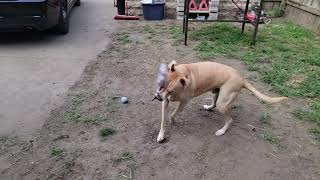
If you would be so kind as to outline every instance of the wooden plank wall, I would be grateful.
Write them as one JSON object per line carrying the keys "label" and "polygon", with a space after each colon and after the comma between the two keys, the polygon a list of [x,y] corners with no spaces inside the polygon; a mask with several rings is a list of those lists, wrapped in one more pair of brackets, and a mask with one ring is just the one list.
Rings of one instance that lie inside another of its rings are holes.
{"label": "wooden plank wall", "polygon": [[286,4],[285,17],[290,20],[311,30],[318,34],[320,34],[320,0],[286,0]]}

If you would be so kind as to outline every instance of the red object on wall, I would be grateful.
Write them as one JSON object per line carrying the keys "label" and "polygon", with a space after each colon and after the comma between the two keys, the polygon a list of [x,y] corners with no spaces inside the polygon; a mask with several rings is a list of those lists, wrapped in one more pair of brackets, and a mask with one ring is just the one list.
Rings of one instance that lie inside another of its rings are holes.
{"label": "red object on wall", "polygon": [[201,11],[209,11],[209,8],[206,0],[202,0],[199,6],[198,10]]}
{"label": "red object on wall", "polygon": [[189,10],[193,11],[191,10],[195,11],[198,10],[198,9],[196,5],[195,0],[191,0],[189,4]]}

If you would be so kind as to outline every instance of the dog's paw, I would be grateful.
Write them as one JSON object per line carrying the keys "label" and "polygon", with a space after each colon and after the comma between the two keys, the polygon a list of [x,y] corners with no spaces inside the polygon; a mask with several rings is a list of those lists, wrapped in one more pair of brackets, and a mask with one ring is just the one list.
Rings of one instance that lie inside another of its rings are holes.
{"label": "dog's paw", "polygon": [[222,129],[218,129],[220,130],[216,131],[215,135],[217,136],[221,136],[221,135],[225,134],[226,130]]}
{"label": "dog's paw", "polygon": [[164,135],[165,131],[161,129],[159,133],[157,138],[157,142],[160,143],[164,141]]}
{"label": "dog's paw", "polygon": [[206,110],[212,110],[213,106],[209,105],[203,105],[203,108]]}

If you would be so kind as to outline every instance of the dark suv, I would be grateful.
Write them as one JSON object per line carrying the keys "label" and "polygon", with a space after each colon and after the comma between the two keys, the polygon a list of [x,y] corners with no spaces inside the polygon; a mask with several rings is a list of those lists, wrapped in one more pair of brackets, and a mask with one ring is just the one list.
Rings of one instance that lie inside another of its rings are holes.
{"label": "dark suv", "polygon": [[56,33],[61,34],[67,34],[69,30],[69,16],[71,9],[75,6],[80,6],[82,0],[0,0],[0,31],[4,32],[12,31],[35,30],[45,30],[51,28],[53,28]]}

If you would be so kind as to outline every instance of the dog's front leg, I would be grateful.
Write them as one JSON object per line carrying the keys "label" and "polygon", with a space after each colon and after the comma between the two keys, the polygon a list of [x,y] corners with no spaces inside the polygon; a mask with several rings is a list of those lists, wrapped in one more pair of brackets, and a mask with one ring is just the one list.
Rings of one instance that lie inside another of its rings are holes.
{"label": "dog's front leg", "polygon": [[170,122],[172,125],[175,121],[175,117],[177,114],[177,113],[181,112],[186,105],[187,103],[187,101],[180,101],[178,105],[174,111],[171,115],[170,118]]}
{"label": "dog's front leg", "polygon": [[167,117],[168,111],[169,100],[168,99],[164,99],[162,103],[162,114],[161,121],[160,130],[157,138],[157,142],[160,142],[164,140],[164,135],[165,131],[164,127],[165,125],[164,123]]}

